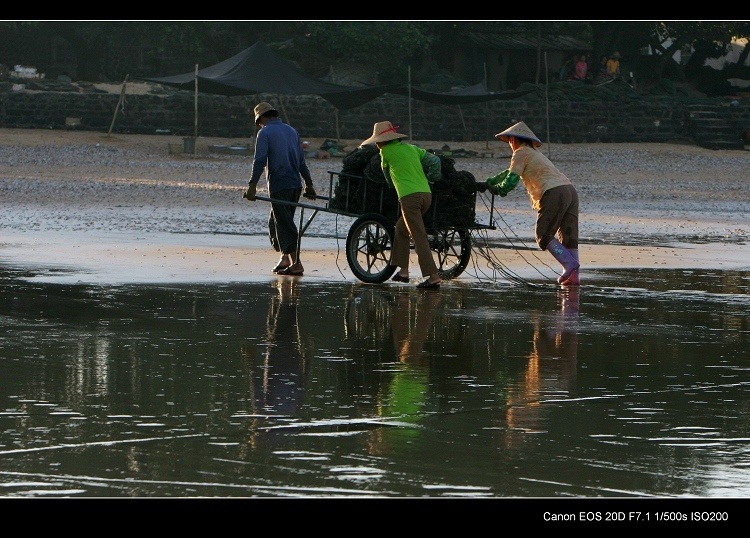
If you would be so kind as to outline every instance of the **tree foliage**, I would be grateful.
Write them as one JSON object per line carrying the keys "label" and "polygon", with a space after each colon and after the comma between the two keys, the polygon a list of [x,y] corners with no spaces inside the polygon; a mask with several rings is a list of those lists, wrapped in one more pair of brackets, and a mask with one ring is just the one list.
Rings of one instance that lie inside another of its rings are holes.
{"label": "tree foliage", "polygon": [[[184,72],[197,63],[204,66],[222,61],[258,41],[272,45],[278,53],[315,76],[323,76],[331,66],[343,62],[356,63],[376,72],[380,83],[405,83],[408,67],[414,72],[432,72],[427,68],[446,55],[443,51],[470,47],[459,37],[467,31],[489,34],[516,34],[531,38],[542,35],[567,35],[592,44],[588,54],[593,59],[619,51],[623,56],[623,63],[658,82],[663,77],[688,80],[699,76],[707,59],[724,56],[732,39],[750,37],[750,21],[285,21],[0,21],[0,63],[8,65],[50,61],[49,47],[53,39],[64,40],[73,53],[78,79],[95,81],[104,78],[120,81],[125,74],[155,76]],[[747,62],[750,47],[746,47],[739,60],[740,65]]]}
{"label": "tree foliage", "polygon": [[433,25],[426,23],[399,21],[361,22],[343,21],[345,22],[312,22],[305,24],[305,36],[312,47],[327,55],[330,61],[334,63],[345,60],[359,62],[370,66],[379,72],[381,81],[386,83],[391,82],[404,83],[407,67],[428,52],[434,40],[434,36],[430,32]]}

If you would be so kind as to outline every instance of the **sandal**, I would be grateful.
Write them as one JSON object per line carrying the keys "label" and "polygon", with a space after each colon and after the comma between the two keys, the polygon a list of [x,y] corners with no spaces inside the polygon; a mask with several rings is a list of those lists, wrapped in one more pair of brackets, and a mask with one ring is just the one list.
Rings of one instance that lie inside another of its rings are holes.
{"label": "sandal", "polygon": [[294,264],[282,269],[277,272],[278,275],[293,276],[303,276],[304,270],[301,266],[297,269],[293,269],[296,264]]}
{"label": "sandal", "polygon": [[404,277],[397,273],[392,277],[392,279],[390,280],[397,282],[409,282],[409,277]]}
{"label": "sandal", "polygon": [[292,265],[288,258],[285,259],[285,256],[282,256],[275,267],[273,267],[272,272],[277,273],[282,270]]}
{"label": "sandal", "polygon": [[428,278],[416,286],[417,288],[422,289],[439,289],[440,287],[440,282],[430,283]]}

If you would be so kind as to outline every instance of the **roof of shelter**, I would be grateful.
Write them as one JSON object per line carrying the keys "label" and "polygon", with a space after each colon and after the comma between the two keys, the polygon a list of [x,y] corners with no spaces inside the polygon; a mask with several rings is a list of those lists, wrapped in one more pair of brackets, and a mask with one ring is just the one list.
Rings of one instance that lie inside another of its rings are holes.
{"label": "roof of shelter", "polygon": [[582,40],[568,36],[543,35],[539,36],[515,32],[511,33],[490,33],[470,31],[466,31],[461,34],[475,46],[495,50],[535,50],[540,44],[542,49],[549,50],[586,50],[591,48],[590,44]]}
{"label": "roof of shelter", "polygon": [[[197,71],[197,91],[205,93],[231,96],[264,93],[292,95],[319,95],[338,109],[348,109],[364,104],[386,93],[393,93],[412,97],[416,99],[441,104],[465,104],[501,99],[510,99],[529,93],[529,89],[509,92],[489,92],[480,85],[444,93],[427,92],[403,85],[384,85],[355,87],[338,85],[320,80],[308,75],[288,61],[279,56],[264,43],[259,42],[226,60]],[[195,90],[196,71],[171,76],[140,78],[146,80],[185,90]]]}
{"label": "roof of shelter", "polygon": [[[363,104],[385,93],[390,86],[351,87],[328,83],[308,75],[288,61],[279,56],[264,43],[258,42],[239,53],[221,62],[201,69],[197,72],[198,90],[205,93],[228,95],[247,95],[261,93],[271,93],[291,95],[320,95],[339,108],[348,108]],[[193,89],[196,77],[195,71],[171,76],[142,78],[145,80],[187,90]]]}

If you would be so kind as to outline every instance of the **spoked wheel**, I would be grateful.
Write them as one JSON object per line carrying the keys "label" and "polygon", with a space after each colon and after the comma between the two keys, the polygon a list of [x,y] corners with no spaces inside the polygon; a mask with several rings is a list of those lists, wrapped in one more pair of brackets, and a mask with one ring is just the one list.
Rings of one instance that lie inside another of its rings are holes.
{"label": "spoked wheel", "polygon": [[460,229],[448,229],[444,230],[439,230],[429,235],[430,248],[433,252],[433,256],[437,265],[441,279],[449,280],[456,278],[465,270],[469,263],[471,256],[471,237],[468,230]]}
{"label": "spoked wheel", "polygon": [[378,213],[370,213],[359,217],[352,225],[347,236],[346,247],[347,261],[351,270],[358,279],[366,283],[383,283],[395,272],[395,268],[390,265],[390,257],[394,234],[394,224]]}

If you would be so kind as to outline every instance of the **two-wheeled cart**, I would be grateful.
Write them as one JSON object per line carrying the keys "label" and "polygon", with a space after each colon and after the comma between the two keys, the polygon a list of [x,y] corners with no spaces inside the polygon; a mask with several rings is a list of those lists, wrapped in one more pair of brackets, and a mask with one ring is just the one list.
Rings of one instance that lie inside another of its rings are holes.
{"label": "two-wheeled cart", "polygon": [[[374,183],[361,176],[329,171],[329,193],[337,192],[336,196],[316,196],[315,201],[324,201],[325,205],[306,202],[287,202],[256,195],[256,199],[280,204],[293,205],[299,209],[299,250],[302,237],[315,217],[321,212],[336,214],[354,218],[346,239],[346,260],[353,274],[361,281],[367,283],[383,283],[392,276],[396,268],[390,265],[390,253],[400,209],[393,190],[383,183]],[[494,195],[489,208],[488,224],[475,223],[476,189],[472,182],[472,188],[457,205],[456,201],[461,198],[450,192],[437,192],[433,188],[433,203],[424,218],[429,242],[442,280],[456,279],[467,267],[471,258],[471,230],[494,230]],[[312,214],[305,222],[304,213],[306,209],[312,210]],[[449,207],[454,211],[448,215]]]}

